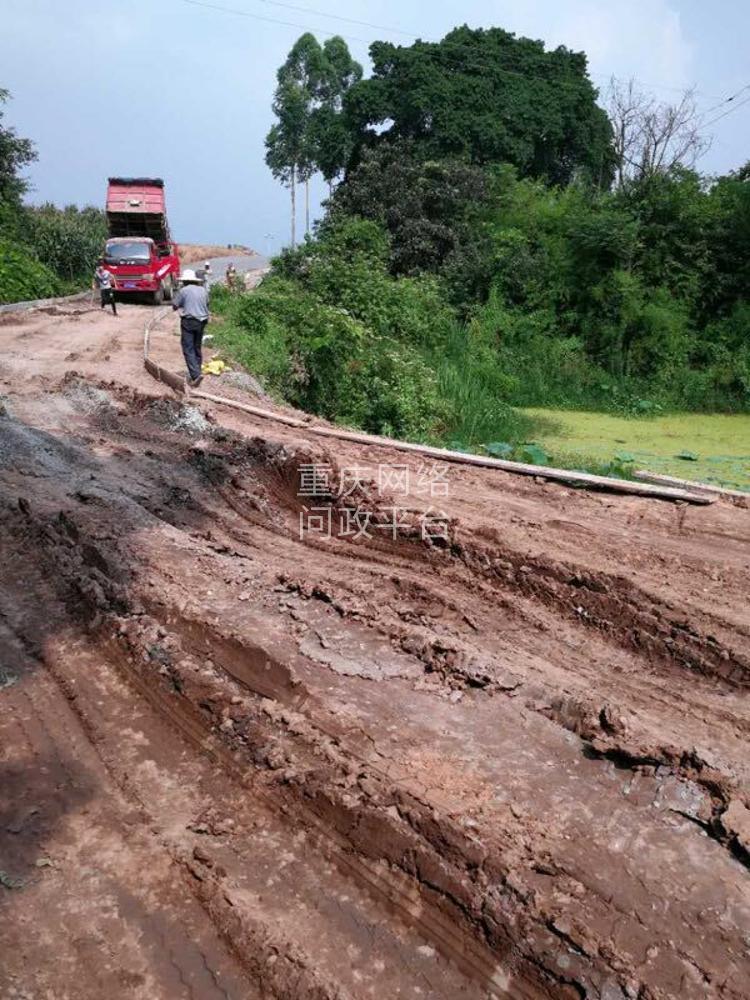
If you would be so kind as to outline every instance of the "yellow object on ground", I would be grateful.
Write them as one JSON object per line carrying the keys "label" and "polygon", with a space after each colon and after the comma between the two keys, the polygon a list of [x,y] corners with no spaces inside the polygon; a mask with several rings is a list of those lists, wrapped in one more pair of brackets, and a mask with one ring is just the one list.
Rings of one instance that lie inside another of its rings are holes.
{"label": "yellow object on ground", "polygon": [[229,366],[220,358],[215,358],[208,361],[204,362],[201,369],[203,374],[220,375],[225,371],[230,370]]}
{"label": "yellow object on ground", "polygon": [[602,413],[534,408],[525,410],[529,415],[551,418],[558,426],[556,431],[540,434],[538,440],[552,456],[564,455],[567,463],[578,455],[608,462],[618,456],[632,461],[635,468],[741,489],[750,489],[750,414],[733,415],[689,413],[668,414],[642,419],[621,417]]}

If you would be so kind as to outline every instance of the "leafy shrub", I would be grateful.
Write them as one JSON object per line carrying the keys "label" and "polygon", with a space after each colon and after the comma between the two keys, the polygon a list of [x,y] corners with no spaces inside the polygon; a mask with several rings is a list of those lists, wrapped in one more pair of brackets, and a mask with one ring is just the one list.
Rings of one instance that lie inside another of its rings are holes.
{"label": "leafy shrub", "polygon": [[56,296],[60,291],[60,284],[56,276],[26,249],[5,239],[0,239],[0,303],[10,303]]}
{"label": "leafy shrub", "polygon": [[296,250],[283,252],[275,272],[280,276],[295,280],[321,302],[341,309],[379,335],[425,346],[439,342],[455,319],[453,311],[444,298],[438,281],[430,276],[394,279],[388,272],[389,239],[382,228],[375,222],[354,217],[336,216],[319,227],[317,237]]}
{"label": "leafy shrub", "polygon": [[219,301],[229,323],[216,328],[217,342],[266,381],[268,387],[293,403],[335,421],[356,425],[370,432],[421,438],[427,436],[441,413],[436,376],[416,350],[373,331],[343,309],[327,305],[293,281],[272,276],[254,293],[235,296],[233,302]]}

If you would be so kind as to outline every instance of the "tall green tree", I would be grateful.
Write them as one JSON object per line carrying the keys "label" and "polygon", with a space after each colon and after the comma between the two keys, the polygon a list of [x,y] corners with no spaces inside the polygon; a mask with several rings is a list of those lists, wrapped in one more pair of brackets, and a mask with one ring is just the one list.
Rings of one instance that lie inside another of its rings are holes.
{"label": "tall green tree", "polygon": [[266,137],[266,162],[276,178],[289,186],[291,195],[291,246],[296,245],[296,185],[301,181],[305,186],[305,207],[306,231],[309,230],[309,180],[315,170],[314,150],[311,135],[311,118],[324,73],[325,62],[322,49],[313,34],[305,33],[295,43],[277,74],[277,86],[271,106],[277,119]]}
{"label": "tall green tree", "polygon": [[479,165],[505,162],[513,164],[521,176],[540,177],[552,183],[567,183],[582,174],[601,186],[609,186],[613,171],[612,131],[606,114],[596,103],[597,91],[588,77],[586,56],[563,47],[547,52],[542,42],[519,37],[497,28],[473,30],[465,26],[453,30],[439,44],[419,41],[407,48],[379,41],[372,45],[373,76],[352,86],[345,103],[360,145],[382,142],[388,137],[409,138],[423,148],[425,158],[461,157]]}
{"label": "tall green tree", "polygon": [[332,191],[333,182],[341,175],[349,160],[354,142],[352,130],[343,112],[344,98],[349,89],[362,78],[362,67],[352,56],[344,39],[338,35],[326,40],[323,46],[324,66],[316,96],[317,104],[313,111],[311,121],[311,135],[316,165]]}
{"label": "tall green tree", "polygon": [[21,199],[28,189],[28,182],[20,175],[23,168],[37,159],[37,153],[31,140],[19,136],[14,129],[4,125],[2,120],[4,116],[3,106],[11,97],[7,90],[0,88],[0,231],[10,235],[17,235],[21,206]]}
{"label": "tall green tree", "polygon": [[297,40],[277,74],[277,85],[272,106],[277,119],[266,139],[266,161],[275,177],[290,188],[292,207],[292,247],[296,242],[296,190],[298,182],[305,185],[305,232],[310,230],[309,180],[319,169],[330,186],[346,165],[353,146],[353,133],[343,114],[344,97],[349,88],[362,77],[362,67],[353,59],[345,42],[340,36],[331,37],[321,47],[313,35],[307,32]]}
{"label": "tall green tree", "polygon": [[277,86],[272,106],[278,120],[271,128],[266,138],[266,163],[276,179],[289,187],[291,198],[291,247],[296,245],[296,189],[299,176],[299,168],[303,153],[303,142],[305,123],[305,100],[298,88],[285,81]]}

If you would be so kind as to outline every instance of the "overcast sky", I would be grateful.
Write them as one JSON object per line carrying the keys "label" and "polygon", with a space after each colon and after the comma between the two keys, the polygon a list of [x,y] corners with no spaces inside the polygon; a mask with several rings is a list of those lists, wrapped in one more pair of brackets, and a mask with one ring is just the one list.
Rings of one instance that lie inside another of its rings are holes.
{"label": "overcast sky", "polygon": [[[594,83],[603,87],[609,75],[634,76],[663,100],[677,97],[680,88],[696,85],[700,107],[707,109],[749,83],[750,4],[735,0],[563,0],[377,0],[163,0],[120,3],[77,0],[1,0],[0,85],[13,93],[5,120],[38,145],[39,161],[29,172],[35,201],[102,205],[107,175],[146,175],[165,177],[172,230],[178,241],[243,242],[265,252],[271,232],[273,250],[289,239],[288,192],[274,181],[263,162],[264,139],[272,120],[270,104],[277,68],[302,30],[313,30],[321,41],[329,34],[341,33],[366,69],[368,44],[378,38],[409,45],[415,36],[437,40],[458,23],[484,27],[495,26],[588,53]],[[714,144],[699,166],[707,172],[726,172],[750,159],[750,103],[713,126]]]}

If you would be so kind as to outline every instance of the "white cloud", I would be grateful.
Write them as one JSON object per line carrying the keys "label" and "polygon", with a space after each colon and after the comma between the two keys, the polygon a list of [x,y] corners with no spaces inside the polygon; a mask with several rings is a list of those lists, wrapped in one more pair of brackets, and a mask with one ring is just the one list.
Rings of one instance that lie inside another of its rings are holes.
{"label": "white cloud", "polygon": [[569,46],[582,49],[588,53],[593,73],[625,77],[636,76],[653,86],[683,88],[690,85],[693,65],[693,49],[683,32],[679,13],[663,0],[632,0],[628,3],[609,7],[586,0],[581,3],[567,4],[559,10],[554,32],[562,43],[564,38]]}

